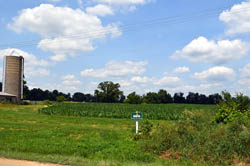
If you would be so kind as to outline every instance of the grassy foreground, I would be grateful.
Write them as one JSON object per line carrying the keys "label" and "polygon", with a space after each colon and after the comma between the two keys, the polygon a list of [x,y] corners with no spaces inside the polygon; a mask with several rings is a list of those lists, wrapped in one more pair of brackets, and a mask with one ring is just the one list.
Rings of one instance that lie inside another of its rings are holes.
{"label": "grassy foreground", "polygon": [[[133,140],[132,130],[134,129],[134,122],[128,119],[109,119],[105,118],[71,117],[57,115],[51,116],[37,113],[39,109],[47,106],[39,105],[18,106],[14,105],[0,105],[0,157],[23,159],[64,164],[74,165],[78,166],[85,165],[94,165],[98,166],[109,165],[144,165],[148,166],[155,165],[169,165],[173,166],[182,165],[204,165],[204,163],[197,162],[186,160],[166,160],[160,159],[155,155],[142,151],[139,142]],[[162,121],[161,123],[167,124],[171,122]],[[160,122],[160,121],[151,121],[156,124]]]}

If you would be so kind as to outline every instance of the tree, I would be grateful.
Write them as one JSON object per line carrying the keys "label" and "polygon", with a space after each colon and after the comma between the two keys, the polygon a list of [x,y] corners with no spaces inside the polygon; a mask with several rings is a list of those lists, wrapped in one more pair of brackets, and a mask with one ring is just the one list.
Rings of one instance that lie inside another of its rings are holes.
{"label": "tree", "polygon": [[158,91],[158,97],[160,101],[160,103],[165,103],[163,104],[168,103],[172,103],[173,101],[172,97],[170,96],[172,95],[166,92],[168,91],[161,89]]}
{"label": "tree", "polygon": [[216,93],[216,94],[209,95],[208,100],[210,105],[211,104],[217,104],[222,100],[222,96],[220,94]]}
{"label": "tree", "polygon": [[2,82],[0,82],[0,92],[2,92]]}
{"label": "tree", "polygon": [[104,81],[106,82],[102,82],[98,85],[98,89],[100,90],[95,90],[95,92],[94,92],[97,102],[102,102],[111,103],[120,102],[123,97],[123,92],[119,90],[120,86],[119,83],[114,83],[111,81]]}
{"label": "tree", "polygon": [[81,102],[86,101],[86,98],[84,94],[79,92],[78,92],[74,93],[74,94],[72,98],[73,101]]}
{"label": "tree", "polygon": [[233,97],[232,97],[230,93],[225,91],[222,91],[222,101],[221,99],[218,105],[218,112],[216,113],[215,120],[218,123],[222,122],[225,123],[231,122],[236,119],[239,118],[244,118],[249,119],[250,117],[250,98],[247,96],[245,96],[241,93],[235,95],[237,96]]}
{"label": "tree", "polygon": [[159,104],[160,102],[160,100],[157,93],[153,92],[148,92],[144,98],[144,101],[149,104]]}
{"label": "tree", "polygon": [[185,103],[185,100],[184,93],[180,92],[179,93],[175,93],[174,96],[174,103]]}
{"label": "tree", "polygon": [[141,104],[142,102],[142,97],[136,94],[136,92],[133,92],[128,95],[126,101],[125,99],[125,103],[134,104]]}

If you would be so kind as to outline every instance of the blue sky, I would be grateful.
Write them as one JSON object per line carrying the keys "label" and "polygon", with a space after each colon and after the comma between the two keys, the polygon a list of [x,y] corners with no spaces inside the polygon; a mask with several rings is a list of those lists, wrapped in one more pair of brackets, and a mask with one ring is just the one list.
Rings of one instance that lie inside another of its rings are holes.
{"label": "blue sky", "polygon": [[50,90],[57,89],[64,92],[75,92],[92,93],[99,83],[103,81],[111,81],[120,83],[122,90],[127,94],[134,91],[140,94],[161,89],[165,89],[171,93],[178,92],[196,92],[210,94],[226,90],[234,93],[239,91],[250,96],[250,1],[216,0],[207,1],[189,0],[68,0],[12,0],[10,1],[0,1],[0,61],[6,55],[22,55],[25,59],[25,76],[30,88],[37,87]]}

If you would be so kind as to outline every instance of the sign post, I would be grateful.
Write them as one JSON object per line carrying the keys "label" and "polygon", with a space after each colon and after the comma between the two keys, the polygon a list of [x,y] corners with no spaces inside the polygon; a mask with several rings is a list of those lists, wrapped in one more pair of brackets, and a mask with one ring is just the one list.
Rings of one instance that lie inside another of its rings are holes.
{"label": "sign post", "polygon": [[139,128],[139,120],[142,120],[143,118],[142,113],[140,112],[134,112],[132,113],[131,114],[131,119],[134,121],[136,121],[136,134],[138,134]]}

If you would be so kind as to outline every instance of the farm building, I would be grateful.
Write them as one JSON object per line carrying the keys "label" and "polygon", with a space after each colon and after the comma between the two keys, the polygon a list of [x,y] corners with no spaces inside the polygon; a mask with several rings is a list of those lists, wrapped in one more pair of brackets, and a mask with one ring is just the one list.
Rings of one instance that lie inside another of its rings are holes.
{"label": "farm building", "polygon": [[24,62],[24,58],[21,56],[6,56],[4,57],[3,68],[3,81],[2,86],[3,84],[2,91],[1,93],[0,91],[0,101],[7,101],[16,103],[20,103],[23,97],[23,80]]}

